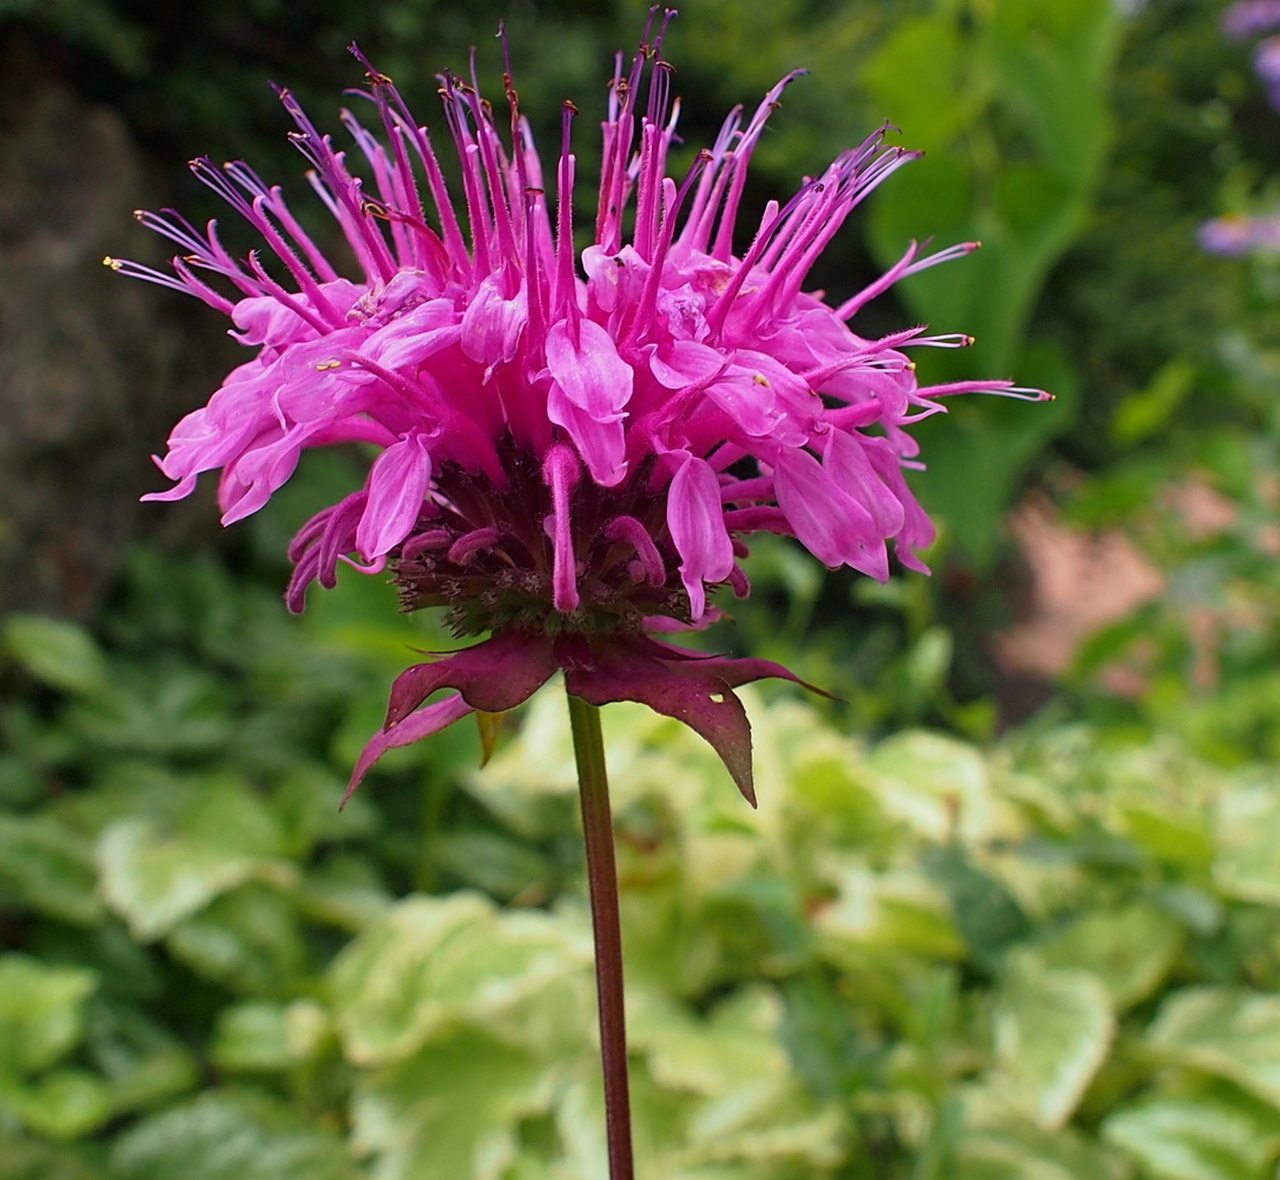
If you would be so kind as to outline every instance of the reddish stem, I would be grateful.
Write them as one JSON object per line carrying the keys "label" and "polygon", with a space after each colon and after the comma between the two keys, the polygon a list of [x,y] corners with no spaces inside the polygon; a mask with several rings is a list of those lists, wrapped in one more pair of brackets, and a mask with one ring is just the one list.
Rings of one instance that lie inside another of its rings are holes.
{"label": "reddish stem", "polygon": [[613,834],[599,708],[569,694],[569,710],[578,772],[595,947],[595,964],[601,1044],[610,1180],[634,1180],[626,1034],[624,1013],[622,947]]}

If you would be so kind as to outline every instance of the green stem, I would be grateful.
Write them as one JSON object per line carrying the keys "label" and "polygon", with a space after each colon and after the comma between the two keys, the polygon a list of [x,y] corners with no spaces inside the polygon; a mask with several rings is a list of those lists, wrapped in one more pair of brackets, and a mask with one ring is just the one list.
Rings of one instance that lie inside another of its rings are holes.
{"label": "green stem", "polygon": [[579,782],[595,948],[595,964],[601,1044],[610,1180],[634,1180],[632,1150],[627,1051],[623,997],[622,943],[613,834],[599,708],[573,695],[567,696]]}

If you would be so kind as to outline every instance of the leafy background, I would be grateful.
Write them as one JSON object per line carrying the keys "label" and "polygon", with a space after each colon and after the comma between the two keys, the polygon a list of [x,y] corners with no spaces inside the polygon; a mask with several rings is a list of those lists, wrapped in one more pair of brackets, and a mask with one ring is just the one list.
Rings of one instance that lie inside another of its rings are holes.
{"label": "leafy background", "polygon": [[[985,242],[973,258],[921,276],[871,308],[868,328],[919,320],[979,336],[974,349],[931,359],[926,378],[1012,374],[1060,395],[1051,408],[977,399],[927,428],[921,492],[944,526],[932,580],[904,576],[886,587],[822,571],[782,543],[757,546],[753,595],[711,644],[779,658],[843,698],[817,704],[785,690],[750,696],[762,808],[747,812],[711,752],[674,723],[619,705],[604,714],[616,800],[641,1175],[679,1180],[1076,1180],[1263,1180],[1280,1157],[1280,678],[1276,260],[1207,258],[1194,233],[1208,216],[1267,205],[1280,133],[1242,47],[1222,42],[1214,4],[1089,0],[743,5],[701,0],[675,22],[670,44],[695,146],[733,102],[750,101],[790,67],[810,65],[762,147],[752,200],[780,192],[888,115],[928,157],[892,179],[824,263],[823,285],[848,293],[920,235]],[[388,758],[343,814],[335,810],[354,753],[380,720],[387,682],[419,650],[444,643],[429,621],[397,614],[389,587],[353,576],[291,620],[280,606],[284,542],[298,522],[350,481],[349,457],[316,457],[270,509],[223,537],[202,531],[129,549],[107,600],[83,617],[12,611],[0,627],[0,1179],[39,1180],[591,1180],[604,1174],[586,907],[563,701],[550,687],[506,725],[497,757],[481,771],[477,735],[461,728]],[[353,36],[428,111],[434,72],[480,44],[482,71],[494,72],[491,30],[506,15],[521,94],[531,113],[597,95],[612,49],[635,40],[635,5],[461,5],[395,0],[360,11],[323,0],[172,7],[139,0],[4,0],[4,29],[122,115],[168,200],[210,215],[174,164],[197,151],[248,156],[270,177],[296,174],[264,78],[288,82],[320,114],[355,77],[342,48]]]}

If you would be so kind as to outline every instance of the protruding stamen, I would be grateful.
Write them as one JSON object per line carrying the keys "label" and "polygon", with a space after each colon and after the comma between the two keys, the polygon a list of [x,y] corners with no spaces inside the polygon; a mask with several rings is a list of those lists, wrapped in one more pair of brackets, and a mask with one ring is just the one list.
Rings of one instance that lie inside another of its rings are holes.
{"label": "protruding stamen", "polygon": [[575,158],[570,150],[572,121],[577,112],[576,105],[567,101],[563,104],[562,123],[562,146],[557,176],[556,268],[551,313],[553,317],[566,316],[575,328],[577,319],[575,256],[572,219],[572,197],[574,182]]}
{"label": "protruding stamen", "polygon": [[1012,382],[986,381],[977,380],[956,382],[920,388],[917,392],[918,397],[925,400],[971,393],[1010,398],[1031,402],[1044,402],[1056,400],[1055,395],[1043,390],[1033,388],[1016,386]]}

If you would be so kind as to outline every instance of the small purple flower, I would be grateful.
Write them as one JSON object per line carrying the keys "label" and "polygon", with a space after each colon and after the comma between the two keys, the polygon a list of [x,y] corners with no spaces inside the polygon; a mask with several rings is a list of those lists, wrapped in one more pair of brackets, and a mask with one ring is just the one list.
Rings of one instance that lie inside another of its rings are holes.
{"label": "small purple flower", "polygon": [[1244,40],[1259,33],[1280,27],[1280,0],[1239,0],[1227,8],[1222,15],[1222,26],[1225,36],[1233,40]]}
{"label": "small purple flower", "polygon": [[1249,216],[1236,214],[1219,217],[1203,224],[1198,233],[1199,245],[1208,252],[1235,259],[1257,251],[1272,253],[1280,252],[1280,216]]}
{"label": "small purple flower", "polygon": [[1280,35],[1274,35],[1264,39],[1255,46],[1253,59],[1256,73],[1265,86],[1269,103],[1274,108],[1280,110]]}
{"label": "small purple flower", "polygon": [[174,430],[160,468],[176,485],[153,499],[186,497],[202,472],[220,469],[219,499],[226,525],[257,510],[290,478],[304,449],[356,441],[379,449],[363,486],[307,522],[293,542],[289,608],[300,611],[309,584],[335,585],[339,561],[371,574],[389,567],[407,609],[442,607],[455,634],[489,639],[403,673],[394,687],[385,729],[371,741],[352,778],[352,789],[384,750],[428,736],[470,712],[509,710],[563,668],[569,691],[593,703],[638,700],[695,728],[720,752],[743,794],[752,799],[749,726],[733,688],[762,677],[795,677],[775,663],[708,657],[670,646],[654,635],[712,621],[719,588],[747,594],[742,535],[763,531],[794,536],[826,564],[888,578],[889,552],[917,571],[935,530],[903,479],[918,454],[908,428],[942,409],[945,396],[980,390],[1046,398],[1002,380],[919,387],[906,348],[965,346],[967,336],[931,336],[919,326],[871,340],[849,327],[857,311],[900,278],[972,251],[971,242],[922,257],[915,243],[885,275],[840,305],[804,289],[809,271],[849,214],[874,187],[919,154],[886,145],[887,126],[837,158],[786,202],[770,201],[756,225],[739,226],[747,165],[791,75],[777,84],[749,117],[738,108],[679,180],[667,175],[679,108],[661,46],[667,21],[627,68],[619,55],[603,129],[600,188],[591,245],[575,250],[574,107],[566,103],[554,178],[545,174],[508,76],[509,139],[473,79],[440,78],[445,127],[460,162],[461,200],[450,194],[429,131],[414,119],[389,79],[364,63],[380,137],[343,112],[362,173],[282,90],[315,195],[327,207],[357,264],[354,278],[344,277],[291,213],[282,194],[242,163],[191,165],[260,235],[266,249],[237,260],[222,246],[213,223],[203,233],[173,211],[138,214],[140,222],[179,244],[172,275],[110,258],[117,270],[190,293],[231,317],[237,339],[258,352]]}

